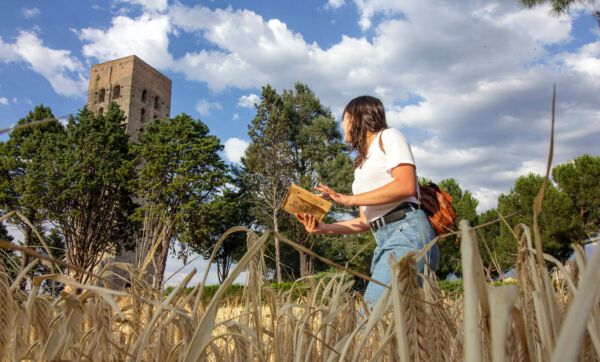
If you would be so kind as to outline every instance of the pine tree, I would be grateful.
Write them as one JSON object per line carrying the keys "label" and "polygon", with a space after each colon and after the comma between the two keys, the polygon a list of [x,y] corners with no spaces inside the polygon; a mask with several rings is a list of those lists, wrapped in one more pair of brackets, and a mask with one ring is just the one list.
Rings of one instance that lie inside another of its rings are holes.
{"label": "pine tree", "polygon": [[257,220],[274,231],[276,278],[278,282],[282,282],[281,257],[278,233],[279,233],[279,221],[286,193],[293,179],[293,171],[294,167],[292,150],[289,143],[290,135],[290,124],[283,106],[283,100],[271,86],[267,85],[262,90],[261,102],[256,107],[257,112],[249,127],[248,133],[251,141],[242,160],[244,168],[244,179],[250,189],[253,203],[252,211]]}
{"label": "pine tree", "polygon": [[189,243],[198,244],[207,231],[203,213],[209,209],[206,204],[212,201],[217,191],[229,180],[226,166],[218,153],[223,147],[217,137],[209,134],[209,129],[204,123],[185,114],[181,114],[171,119],[157,119],[151,122],[140,135],[139,141],[134,147],[140,167],[139,173],[138,196],[145,201],[138,214],[158,209],[166,215],[169,232],[164,236],[158,258],[158,269],[156,273],[156,285],[161,287],[167,259],[173,240],[179,240],[185,248]]}
{"label": "pine tree", "polygon": [[[129,220],[135,206],[132,200],[132,189],[135,173],[133,157],[129,150],[129,139],[125,132],[124,124],[125,116],[115,103],[111,103],[106,114],[96,116],[84,107],[77,116],[69,119],[65,134],[60,137],[48,138],[40,147],[39,158],[32,163],[33,167],[28,170],[30,177],[38,181],[41,186],[34,195],[39,201],[39,209],[44,211],[48,220],[57,226],[66,247],[66,259],[68,263],[91,271],[107,253],[115,253],[124,247],[128,248],[132,246],[132,236],[136,225]],[[84,282],[89,278],[88,274],[73,272],[75,279]]]}

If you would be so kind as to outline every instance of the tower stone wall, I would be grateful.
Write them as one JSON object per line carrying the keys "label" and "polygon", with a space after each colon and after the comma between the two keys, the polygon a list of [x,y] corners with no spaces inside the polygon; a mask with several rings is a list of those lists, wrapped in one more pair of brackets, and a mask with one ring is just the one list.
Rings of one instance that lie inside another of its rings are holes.
{"label": "tower stone wall", "polygon": [[[166,118],[170,117],[171,93],[171,80],[134,55],[126,57],[94,65],[90,69],[87,104],[89,110],[97,114],[102,114],[107,110],[111,101],[116,102],[125,114],[126,132],[135,141],[148,122],[156,118]],[[145,258],[149,246],[137,244],[132,251],[123,249],[118,253],[107,256],[99,266],[100,270],[106,262],[112,261],[129,263],[135,265]],[[129,283],[127,273],[119,269],[114,269],[114,278],[110,278],[115,288],[124,287]],[[149,276],[154,274],[154,268],[152,264],[147,271]],[[135,203],[144,203],[142,198],[134,198]]]}
{"label": "tower stone wall", "polygon": [[137,138],[144,125],[155,118],[168,118],[170,114],[171,92],[171,80],[134,55],[126,57],[94,65],[91,67],[89,80],[87,106],[93,112],[99,114],[106,111],[111,100],[116,102],[125,113],[127,126],[127,132],[133,139]]}

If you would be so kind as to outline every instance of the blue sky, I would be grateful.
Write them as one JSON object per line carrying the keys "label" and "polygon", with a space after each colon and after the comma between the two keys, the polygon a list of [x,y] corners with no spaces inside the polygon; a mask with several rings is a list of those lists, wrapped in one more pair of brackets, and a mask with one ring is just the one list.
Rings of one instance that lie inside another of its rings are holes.
{"label": "blue sky", "polygon": [[548,146],[551,88],[556,83],[558,92],[555,162],[564,162],[584,153],[599,154],[600,119],[600,29],[587,8],[580,6],[560,18],[551,15],[547,6],[529,10],[510,0],[420,1],[399,0],[221,1],[119,0],[77,1],[58,0],[50,1],[2,1],[0,7],[4,19],[0,25],[0,127],[10,126],[39,102],[50,106],[57,117],[77,112],[84,104],[90,65],[135,53],[173,80],[171,115],[185,112],[205,122],[226,147],[223,157],[235,163],[243,153],[247,140],[247,125],[254,114],[252,106],[264,84],[270,83],[278,90],[291,89],[295,81],[305,82],[339,119],[341,109],[352,98],[366,93],[380,97],[386,106],[388,123],[404,132],[412,146],[419,174],[437,180],[453,177],[477,196],[480,211],[494,207],[499,193],[508,192],[516,177],[532,172],[543,173]]}

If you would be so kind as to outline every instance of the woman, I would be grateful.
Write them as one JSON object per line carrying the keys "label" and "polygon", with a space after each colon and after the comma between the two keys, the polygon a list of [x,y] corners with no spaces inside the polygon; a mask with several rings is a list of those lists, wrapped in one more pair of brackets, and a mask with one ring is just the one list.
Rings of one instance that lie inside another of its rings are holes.
{"label": "woman", "polygon": [[[410,251],[418,251],[435,237],[435,233],[426,215],[419,205],[416,169],[411,149],[403,135],[397,130],[387,126],[383,104],[379,99],[368,96],[361,96],[350,101],[344,110],[342,124],[346,143],[350,143],[352,150],[356,152],[354,176],[352,187],[353,196],[341,194],[322,184],[315,188],[325,197],[341,205],[350,206],[359,206],[360,216],[354,219],[328,224],[317,221],[311,214],[295,215],[308,232],[323,234],[348,234],[372,231],[377,244],[371,266],[372,278],[389,285],[391,281],[391,267],[389,263],[389,255],[394,254],[397,260]],[[385,287],[370,282],[363,297],[369,306],[373,307],[383,292]],[[439,260],[439,250],[435,244],[428,253],[429,268],[436,271]],[[418,262],[418,271],[423,272],[425,260]]]}

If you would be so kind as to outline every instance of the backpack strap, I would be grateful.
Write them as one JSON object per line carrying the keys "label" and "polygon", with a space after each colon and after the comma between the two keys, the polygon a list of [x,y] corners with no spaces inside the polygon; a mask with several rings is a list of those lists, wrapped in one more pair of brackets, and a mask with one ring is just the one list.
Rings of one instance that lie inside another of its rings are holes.
{"label": "backpack strap", "polygon": [[382,135],[383,131],[381,131],[378,136],[378,139],[379,147],[384,154],[384,155],[386,154],[383,144],[382,139]]}
{"label": "backpack strap", "polygon": [[[421,194],[418,179],[418,177],[416,173],[416,164],[415,167],[415,179],[416,185],[417,199],[420,203],[421,201]],[[379,147],[384,154],[385,155],[386,154],[382,140],[382,135],[383,131],[381,131],[378,136],[378,139]]]}

